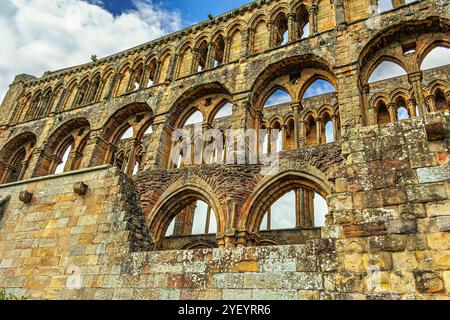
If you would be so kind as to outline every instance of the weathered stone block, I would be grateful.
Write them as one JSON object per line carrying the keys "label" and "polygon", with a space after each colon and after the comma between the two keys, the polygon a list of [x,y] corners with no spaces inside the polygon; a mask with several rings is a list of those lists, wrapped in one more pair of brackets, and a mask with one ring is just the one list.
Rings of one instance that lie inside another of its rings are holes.
{"label": "weathered stone block", "polygon": [[433,203],[429,203],[425,205],[426,209],[426,211],[429,217],[444,216],[445,216],[449,215],[450,211],[450,201],[442,201],[444,202]]}
{"label": "weathered stone block", "polygon": [[435,167],[423,168],[419,168],[417,169],[418,177],[420,183],[433,183],[445,181],[449,181],[450,179],[450,165],[444,165],[446,166]]}
{"label": "weathered stone block", "polygon": [[436,219],[436,223],[439,231],[444,232],[449,232],[450,230],[450,216],[442,216],[434,218]]}
{"label": "weathered stone block", "polygon": [[444,291],[444,283],[442,278],[440,274],[436,272],[428,271],[415,271],[414,276],[417,290],[422,293],[439,293]]}
{"label": "weathered stone block", "polygon": [[394,269],[400,271],[412,271],[417,269],[418,265],[415,254],[414,252],[395,252],[392,254],[392,258]]}
{"label": "weathered stone block", "polygon": [[406,186],[406,190],[409,201],[414,202],[430,202],[444,200],[448,199],[446,188],[443,184],[435,184],[433,185],[426,185]]}
{"label": "weathered stone block", "polygon": [[417,231],[417,221],[413,219],[403,220],[405,219],[402,219],[398,220],[393,220],[386,222],[387,232],[390,234],[409,234],[416,233]]}

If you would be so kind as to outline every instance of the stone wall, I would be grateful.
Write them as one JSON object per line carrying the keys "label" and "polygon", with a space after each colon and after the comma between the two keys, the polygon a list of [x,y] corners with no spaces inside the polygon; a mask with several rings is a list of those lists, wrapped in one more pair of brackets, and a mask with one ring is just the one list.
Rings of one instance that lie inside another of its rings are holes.
{"label": "stone wall", "polygon": [[[450,299],[450,160],[448,150],[450,131],[449,115],[435,114],[423,119],[404,120],[397,123],[351,130],[342,142],[343,165],[327,173],[333,186],[328,201],[330,212],[326,227],[322,229],[322,239],[305,240],[304,244],[267,247],[248,247],[157,252],[151,250],[150,238],[143,220],[145,206],[138,199],[135,183],[116,169],[106,166],[0,186],[0,194],[4,209],[0,229],[0,286],[9,292],[37,299],[318,299]],[[74,183],[84,182],[88,187],[86,195],[74,193]],[[18,195],[25,190],[34,194],[28,204],[22,202]],[[189,174],[184,181],[189,183]]]}

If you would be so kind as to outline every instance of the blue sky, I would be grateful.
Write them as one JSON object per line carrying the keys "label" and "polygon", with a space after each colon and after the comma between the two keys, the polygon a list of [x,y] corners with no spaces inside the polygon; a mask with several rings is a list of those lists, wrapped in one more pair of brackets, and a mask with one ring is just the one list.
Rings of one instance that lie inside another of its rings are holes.
{"label": "blue sky", "polygon": [[[158,6],[167,10],[177,10],[181,14],[183,21],[183,27],[186,27],[192,24],[206,20],[209,13],[215,16],[226,12],[253,1],[249,0],[158,0],[153,1],[153,3]],[[119,15],[125,11],[135,9],[134,1],[130,0],[101,0],[101,6],[115,15]],[[90,2],[100,4],[99,0],[87,0]]]}

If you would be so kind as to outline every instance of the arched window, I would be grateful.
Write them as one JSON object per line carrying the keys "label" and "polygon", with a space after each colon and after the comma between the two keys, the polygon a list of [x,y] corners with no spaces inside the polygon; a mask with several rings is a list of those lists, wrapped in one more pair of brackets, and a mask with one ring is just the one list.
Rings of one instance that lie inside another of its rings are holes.
{"label": "arched window", "polygon": [[177,78],[181,78],[186,76],[190,74],[190,70],[192,61],[192,49],[190,46],[186,46],[182,51],[181,53]]}
{"label": "arched window", "polygon": [[272,204],[265,214],[260,227],[260,231],[268,231],[306,228],[321,227],[325,225],[325,218],[328,213],[328,207],[325,199],[319,194],[313,190],[301,188],[297,188],[286,193]]}
{"label": "arched window", "polygon": [[126,67],[123,67],[119,74],[119,80],[117,84],[115,92],[115,96],[119,96],[127,92],[128,90],[128,84],[130,77],[130,67],[128,66],[124,66]]}
{"label": "arched window", "polygon": [[164,83],[167,78],[171,60],[171,55],[169,54],[167,54],[163,56],[161,60],[159,75],[158,81],[155,83]]}
{"label": "arched window", "polygon": [[231,33],[230,38],[230,45],[228,61],[232,62],[237,60],[239,59],[241,55],[242,39],[241,31],[240,29],[236,29]]}
{"label": "arched window", "polygon": [[207,40],[203,40],[200,45],[197,49],[198,50],[197,55],[197,59],[196,63],[197,67],[195,71],[196,72],[200,72],[206,69],[207,65],[208,47],[208,43],[205,41]]}
{"label": "arched window", "polygon": [[99,93],[101,81],[101,78],[100,73],[93,78],[93,79],[91,83],[91,88],[90,86],[88,97],[86,101],[89,103],[97,102],[99,98]]}
{"label": "arched window", "polygon": [[157,78],[156,80],[157,63],[155,59],[152,59],[147,65],[146,67],[144,84],[145,84],[147,88],[152,86],[156,84]]}
{"label": "arched window", "polygon": [[85,80],[81,85],[78,90],[74,107],[78,107],[83,105],[85,104],[85,100],[87,96],[89,85],[89,81],[87,80]]}
{"label": "arched window", "polygon": [[198,200],[182,209],[178,215],[173,219],[166,232],[165,237],[175,237],[197,235],[204,235],[215,234],[217,231],[217,224],[214,211],[208,204],[200,200]]}
{"label": "arched window", "polygon": [[25,132],[7,142],[0,152],[0,184],[18,181],[22,179],[28,167],[28,162],[34,149],[36,141],[36,136],[30,132]]}
{"label": "arched window", "polygon": [[323,133],[324,135],[322,140],[326,143],[331,143],[335,141],[334,132],[334,127],[333,122],[329,114],[327,113],[325,113],[322,120],[323,122],[323,129],[324,129]]}
{"label": "arched window", "polygon": [[421,70],[425,70],[434,68],[450,64],[450,48],[442,47],[436,47],[429,52],[423,60],[421,66]]}
{"label": "arched window", "polygon": [[308,146],[312,146],[317,144],[318,143],[316,122],[314,118],[311,116],[309,116],[306,122],[306,130],[305,145]]}
{"label": "arched window", "polygon": [[39,112],[39,107],[41,100],[41,91],[38,91],[34,96],[31,102],[29,109],[27,113],[26,120],[31,120],[35,118]]}
{"label": "arched window", "polygon": [[224,62],[225,45],[225,41],[223,35],[219,35],[214,43],[214,63],[213,67],[216,67],[222,65]]}
{"label": "arched window", "polygon": [[291,118],[287,121],[285,136],[285,144],[284,149],[287,150],[294,150],[295,148],[295,137],[294,124],[294,120],[295,119]]}
{"label": "arched window", "polygon": [[143,67],[143,63],[140,63],[135,67],[131,84],[129,92],[130,91],[137,91],[141,89],[141,82],[144,70]]}
{"label": "arched window", "polygon": [[407,73],[401,66],[393,62],[389,61],[382,61],[373,71],[370,76],[368,80],[368,83],[372,83],[383,80],[398,77],[404,75],[408,74]]}
{"label": "arched window", "polygon": [[260,53],[266,50],[267,49],[268,41],[268,31],[265,20],[261,20],[256,26],[253,38],[253,53]]}
{"label": "arched window", "polygon": [[279,89],[278,89],[268,96],[263,104],[264,107],[268,107],[289,103],[292,101],[291,97],[286,91]]}
{"label": "arched window", "polygon": [[395,102],[397,120],[401,120],[408,119],[410,116],[404,98],[400,97],[398,97]]}
{"label": "arched window", "polygon": [[377,123],[379,124],[383,124],[390,123],[391,121],[390,115],[386,105],[383,101],[379,101],[376,108],[377,112]]}
{"label": "arched window", "polygon": [[180,168],[194,164],[199,164],[198,162],[202,161],[203,142],[201,137],[195,139],[195,134],[201,132],[203,120],[203,114],[197,110],[192,113],[184,122],[180,124],[179,129],[184,129],[178,133],[177,136],[178,140],[173,143],[172,160],[171,164],[172,168]]}
{"label": "arched window", "polygon": [[69,170],[71,169],[67,168],[66,168],[69,157],[72,150],[72,148],[73,142],[71,142],[66,148],[60,161],[58,165],[55,170],[55,174],[59,174]]}
{"label": "arched window", "polygon": [[330,93],[335,92],[335,88],[329,81],[321,79],[317,79],[311,83],[305,92],[302,99],[306,99],[312,97]]}
{"label": "arched window", "polygon": [[38,111],[37,117],[42,117],[48,115],[51,105],[52,92],[51,89],[47,89],[49,90],[46,90],[42,98],[42,100],[40,104],[40,107]]}
{"label": "arched window", "polygon": [[288,43],[289,39],[288,34],[288,21],[286,15],[287,14],[281,13],[275,18],[274,25],[274,45],[275,47],[283,45]]}
{"label": "arched window", "polygon": [[436,111],[444,111],[450,109],[450,107],[449,103],[446,98],[444,93],[441,89],[437,89],[435,92],[435,105]]}
{"label": "arched window", "polygon": [[274,153],[279,152],[283,150],[283,137],[282,130],[281,126],[279,122],[275,122],[271,130],[271,153]]}
{"label": "arched window", "polygon": [[302,39],[309,37],[310,33],[309,19],[309,15],[308,10],[305,5],[300,5],[296,11],[297,26],[297,30],[299,38]]}

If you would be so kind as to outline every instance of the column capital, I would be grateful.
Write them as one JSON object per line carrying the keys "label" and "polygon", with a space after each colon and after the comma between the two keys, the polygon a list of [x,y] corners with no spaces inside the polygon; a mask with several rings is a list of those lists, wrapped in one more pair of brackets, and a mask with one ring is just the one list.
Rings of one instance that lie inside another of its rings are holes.
{"label": "column capital", "polygon": [[423,75],[422,71],[415,71],[408,74],[408,79],[410,83],[418,81],[422,81],[423,77]]}

